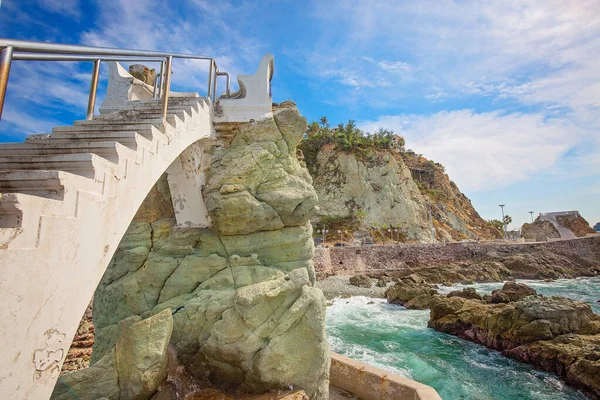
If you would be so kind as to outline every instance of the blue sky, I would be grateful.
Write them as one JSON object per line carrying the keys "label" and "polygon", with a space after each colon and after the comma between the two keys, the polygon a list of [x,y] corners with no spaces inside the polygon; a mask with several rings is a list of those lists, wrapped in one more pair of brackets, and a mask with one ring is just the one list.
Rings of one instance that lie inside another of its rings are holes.
{"label": "blue sky", "polygon": [[[497,1],[451,0],[311,1],[258,1],[248,2],[189,0],[3,0],[0,9],[0,37],[43,41],[197,53],[216,57],[220,68],[233,74],[254,72],[263,53],[275,54],[274,101],[294,100],[309,121],[326,115],[333,124],[353,119],[364,129],[390,128],[405,137],[409,148],[445,165],[450,176],[469,197],[484,218],[499,218],[501,202],[517,227],[529,219],[528,211],[541,212],[578,209],[592,225],[600,220],[600,2],[593,0]],[[52,126],[69,124],[84,117],[91,64],[14,62],[0,134],[0,141],[19,141],[31,133],[49,132]],[[204,91],[206,87],[206,63],[177,60],[174,66],[174,89]]]}

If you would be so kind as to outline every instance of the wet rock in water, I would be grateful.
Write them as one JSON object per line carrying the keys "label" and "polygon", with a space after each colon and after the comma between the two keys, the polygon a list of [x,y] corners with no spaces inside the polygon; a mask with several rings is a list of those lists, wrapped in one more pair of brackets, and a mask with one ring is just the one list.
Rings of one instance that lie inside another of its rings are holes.
{"label": "wet rock in water", "polygon": [[372,283],[370,278],[364,275],[357,275],[350,277],[349,281],[351,285],[364,288],[368,288],[372,287]]}
{"label": "wet rock in water", "polygon": [[386,290],[385,294],[384,294],[389,303],[398,304],[410,309],[424,309],[429,308],[429,303],[432,298],[437,292],[434,288],[429,285],[404,282],[399,282]]}
{"label": "wet rock in water", "polygon": [[411,274],[409,275],[404,277],[401,279],[405,282],[419,284],[424,284],[426,283],[425,279],[421,276],[417,274]]}
{"label": "wet rock in water", "polygon": [[[431,301],[431,311],[428,326],[437,330],[479,343],[496,350],[502,351],[505,355],[533,365],[560,376],[569,384],[582,389],[593,398],[600,398],[600,382],[598,378],[600,370],[600,316],[594,314],[587,304],[558,296],[546,297],[539,295],[529,295],[521,300],[504,303],[495,303],[487,304],[480,301],[454,297],[435,296]],[[516,293],[523,294],[519,291],[512,291],[508,298]]]}
{"label": "wet rock in water", "polygon": [[465,289],[453,291],[447,294],[447,297],[461,297],[467,299],[469,299],[482,300],[482,296],[478,294],[476,290],[473,288],[463,288]]}
{"label": "wet rock in water", "polygon": [[391,280],[391,278],[387,277],[380,277],[377,282],[376,285],[378,287],[386,287],[387,285]]}
{"label": "wet rock in water", "polygon": [[506,303],[518,301],[523,299],[528,296],[532,295],[536,295],[538,293],[534,289],[524,284],[513,282],[506,282],[503,287],[503,288],[492,291],[489,301],[491,303]]}

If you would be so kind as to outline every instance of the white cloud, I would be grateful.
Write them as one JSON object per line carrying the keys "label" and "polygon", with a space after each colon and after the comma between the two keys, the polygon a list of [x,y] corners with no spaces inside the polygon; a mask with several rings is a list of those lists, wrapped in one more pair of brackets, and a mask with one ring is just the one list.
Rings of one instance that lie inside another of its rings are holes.
{"label": "white cloud", "polygon": [[[434,92],[444,91],[450,99],[470,95],[512,98],[527,104],[565,104],[572,109],[584,109],[590,106],[597,107],[600,100],[600,85],[596,76],[600,66],[600,2],[593,0],[541,0],[525,2],[518,0],[496,2],[473,0],[460,1],[442,0],[426,0],[414,2],[400,2],[393,0],[370,1],[366,0],[314,2],[314,16],[322,21],[323,34],[313,53],[336,60],[334,67],[353,73],[357,82],[374,74],[371,70],[363,68],[354,60],[353,55],[359,54],[386,69],[392,66],[401,70],[406,62],[417,85],[412,85],[413,80],[395,80],[390,77],[390,90],[376,93],[392,103],[400,90],[409,91],[414,97],[437,100],[427,96]],[[401,54],[402,61],[395,63],[382,59]],[[315,56],[306,60],[309,65],[319,65]],[[433,86],[441,88],[434,91]]]}
{"label": "white cloud", "polygon": [[81,17],[80,5],[79,0],[37,0],[40,7],[48,11],[55,13],[77,18]]}
{"label": "white cloud", "polygon": [[374,121],[365,121],[360,124],[361,128],[371,132],[381,127],[390,129],[406,137],[407,146],[435,161],[445,165],[451,178],[455,180],[464,191],[473,191],[506,186],[529,178],[534,174],[546,172],[554,166],[568,150],[585,140],[588,133],[574,126],[569,121],[554,119],[546,119],[543,114],[530,114],[493,112],[477,113],[471,110],[460,110],[449,112],[440,112],[430,115],[413,115],[383,116]]}

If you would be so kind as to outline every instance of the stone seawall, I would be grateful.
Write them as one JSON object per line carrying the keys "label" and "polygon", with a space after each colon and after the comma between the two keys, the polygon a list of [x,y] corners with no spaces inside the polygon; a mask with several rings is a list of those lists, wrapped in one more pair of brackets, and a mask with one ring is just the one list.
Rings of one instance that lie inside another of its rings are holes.
{"label": "stone seawall", "polygon": [[[500,277],[529,278],[557,278],[562,277],[589,276],[600,273],[600,236],[579,239],[542,243],[530,243],[508,244],[493,242],[433,244],[408,244],[385,246],[339,247],[318,249],[313,260],[318,278],[322,278],[331,275],[344,275],[365,274],[373,276],[388,275],[394,277],[404,276],[415,272],[432,274],[434,269],[438,275],[430,281],[444,281],[444,272],[448,273],[446,277],[449,281],[472,280],[498,280],[493,277],[486,277],[490,271],[497,272]],[[485,270],[486,273],[474,276],[470,272]]]}

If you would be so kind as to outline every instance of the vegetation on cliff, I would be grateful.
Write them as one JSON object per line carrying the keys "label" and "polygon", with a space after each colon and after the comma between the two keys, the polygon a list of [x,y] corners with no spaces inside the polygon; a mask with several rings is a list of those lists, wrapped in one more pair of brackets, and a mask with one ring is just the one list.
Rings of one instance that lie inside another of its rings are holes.
{"label": "vegetation on cliff", "polygon": [[502,237],[501,230],[481,218],[468,199],[449,178],[442,165],[404,148],[405,139],[391,131],[382,129],[374,133],[365,132],[359,129],[352,120],[332,128],[325,116],[320,121],[311,123],[298,147],[301,151],[318,193],[320,210],[318,217],[312,220],[320,229],[329,228],[328,237],[338,240],[351,238],[354,232],[359,232],[360,237],[367,236],[378,241],[398,241],[465,240],[495,239]]}

